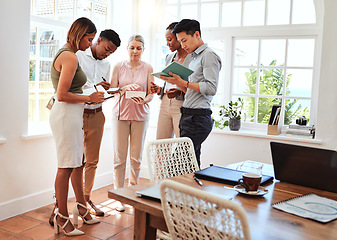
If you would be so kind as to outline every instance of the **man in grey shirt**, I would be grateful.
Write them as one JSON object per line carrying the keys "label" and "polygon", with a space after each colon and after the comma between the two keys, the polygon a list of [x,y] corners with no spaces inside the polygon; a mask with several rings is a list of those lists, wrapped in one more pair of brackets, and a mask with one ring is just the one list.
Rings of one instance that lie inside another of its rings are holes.
{"label": "man in grey shirt", "polygon": [[216,94],[221,66],[221,59],[215,52],[204,43],[201,37],[200,25],[198,21],[191,19],[182,19],[171,32],[176,34],[178,40],[184,50],[191,54],[192,60],[188,67],[194,71],[187,81],[183,80],[176,74],[170,73],[171,77],[160,76],[162,79],[172,84],[176,84],[182,91],[186,92],[185,100],[181,108],[181,113],[182,113],[179,126],[181,137],[189,137],[193,142],[196,155],[199,167],[200,167],[200,161],[201,145],[211,132],[213,125],[213,121],[211,117],[212,112],[210,108],[213,97]]}

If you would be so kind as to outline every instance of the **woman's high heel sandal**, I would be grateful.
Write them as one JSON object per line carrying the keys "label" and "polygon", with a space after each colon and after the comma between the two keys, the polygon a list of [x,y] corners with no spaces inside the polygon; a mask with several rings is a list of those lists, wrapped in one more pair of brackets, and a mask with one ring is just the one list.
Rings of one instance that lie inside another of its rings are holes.
{"label": "woman's high heel sandal", "polygon": [[57,216],[60,216],[58,217],[68,220],[62,225],[64,226],[60,226],[62,230],[65,234],[67,236],[73,236],[82,235],[85,233],[75,228],[74,229],[74,230],[70,232],[66,232],[65,229],[65,228],[70,221],[69,217],[64,216],[57,211],[56,212],[54,218],[54,226],[55,234],[59,234],[59,225],[57,221]]}
{"label": "woman's high heel sandal", "polygon": [[[73,213],[73,220],[75,225],[78,225],[78,216],[79,216],[83,219],[84,223],[88,224],[89,225],[93,224],[100,223],[100,220],[98,219],[93,218],[89,220],[85,219],[85,218],[89,213],[89,212],[86,206],[80,203],[76,202],[76,205],[74,206]],[[86,210],[86,213],[83,215],[80,214],[78,209],[78,205]]]}

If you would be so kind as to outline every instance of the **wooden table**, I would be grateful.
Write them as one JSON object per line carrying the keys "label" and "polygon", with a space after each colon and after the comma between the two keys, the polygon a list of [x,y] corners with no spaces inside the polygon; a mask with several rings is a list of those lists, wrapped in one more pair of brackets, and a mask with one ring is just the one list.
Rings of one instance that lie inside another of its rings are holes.
{"label": "wooden table", "polygon": [[[203,190],[209,192],[224,196],[233,196],[232,201],[242,206],[246,211],[249,223],[252,239],[257,240],[317,240],[337,239],[337,220],[324,224],[297,216],[272,208],[271,204],[277,202],[312,192],[324,197],[337,200],[337,193],[333,193],[306,187],[275,181],[265,186],[269,192],[262,197],[252,197],[240,194],[233,190],[225,189],[223,184],[202,180],[204,186],[200,186],[192,179],[193,174],[179,176],[171,179]],[[165,222],[160,203],[150,200],[142,198],[136,196],[135,192],[142,189],[153,186],[155,182],[153,182],[115,190],[111,190],[107,193],[109,197],[133,206],[135,210],[134,229],[135,239],[146,240],[156,239],[156,229],[168,231]]]}

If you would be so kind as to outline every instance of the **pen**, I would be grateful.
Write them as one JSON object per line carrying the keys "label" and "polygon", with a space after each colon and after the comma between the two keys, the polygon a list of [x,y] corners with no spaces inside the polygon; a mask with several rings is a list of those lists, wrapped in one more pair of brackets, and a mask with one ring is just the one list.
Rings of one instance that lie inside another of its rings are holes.
{"label": "pen", "polygon": [[201,186],[203,186],[203,183],[194,175],[193,177],[196,182]]}
{"label": "pen", "polygon": [[106,83],[106,79],[103,77],[102,78],[104,82],[105,81]]}
{"label": "pen", "polygon": [[97,93],[98,91],[96,85],[94,85],[94,87],[96,91]]}

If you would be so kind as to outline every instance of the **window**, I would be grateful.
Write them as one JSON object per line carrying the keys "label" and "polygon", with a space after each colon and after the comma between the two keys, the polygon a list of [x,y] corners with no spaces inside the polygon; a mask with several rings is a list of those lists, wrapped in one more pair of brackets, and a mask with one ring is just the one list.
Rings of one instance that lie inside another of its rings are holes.
{"label": "window", "polygon": [[41,27],[37,24],[32,24],[30,34],[30,58],[29,67],[30,71],[29,88],[29,122],[34,122],[47,121],[49,118],[49,110],[45,107],[53,94],[54,90],[51,82],[50,73],[51,66],[53,58],[60,47],[60,36],[64,34],[65,29],[60,28],[59,30],[55,30],[55,27]]}
{"label": "window", "polygon": [[284,125],[288,125],[293,122],[300,116],[305,116],[310,119],[311,94],[313,75],[313,65],[315,42],[315,38],[273,38],[233,39],[233,48],[234,54],[233,58],[232,79],[232,98],[242,97],[244,101],[244,111],[245,115],[243,121],[254,123],[268,123],[271,108],[273,104],[282,104],[283,108]]}
{"label": "window", "polygon": [[65,42],[68,29],[71,23],[78,17],[87,17],[93,20],[98,30],[104,29],[107,23],[108,0],[76,0],[72,1],[64,0],[31,0],[31,17],[30,40],[30,57],[29,68],[30,72],[29,81],[29,127],[38,126],[40,129],[44,122],[47,122],[49,118],[49,111],[46,107],[47,103],[54,92],[50,76],[50,70],[52,66],[52,61],[58,50]]}
{"label": "window", "polygon": [[284,126],[294,122],[296,118],[304,115],[310,120],[310,124],[314,124],[316,119],[316,104],[318,76],[317,75],[319,65],[316,60],[319,55],[321,30],[320,19],[316,14],[314,0],[220,0],[216,1],[206,0],[172,0],[167,2],[167,13],[164,19],[166,25],[173,21],[178,21],[184,18],[194,18],[200,21],[203,40],[221,56],[223,66],[220,75],[218,91],[212,102],[213,113],[218,113],[218,107],[240,97],[244,100],[243,128],[258,127],[265,128],[269,119],[272,104],[282,104],[281,122]]}

